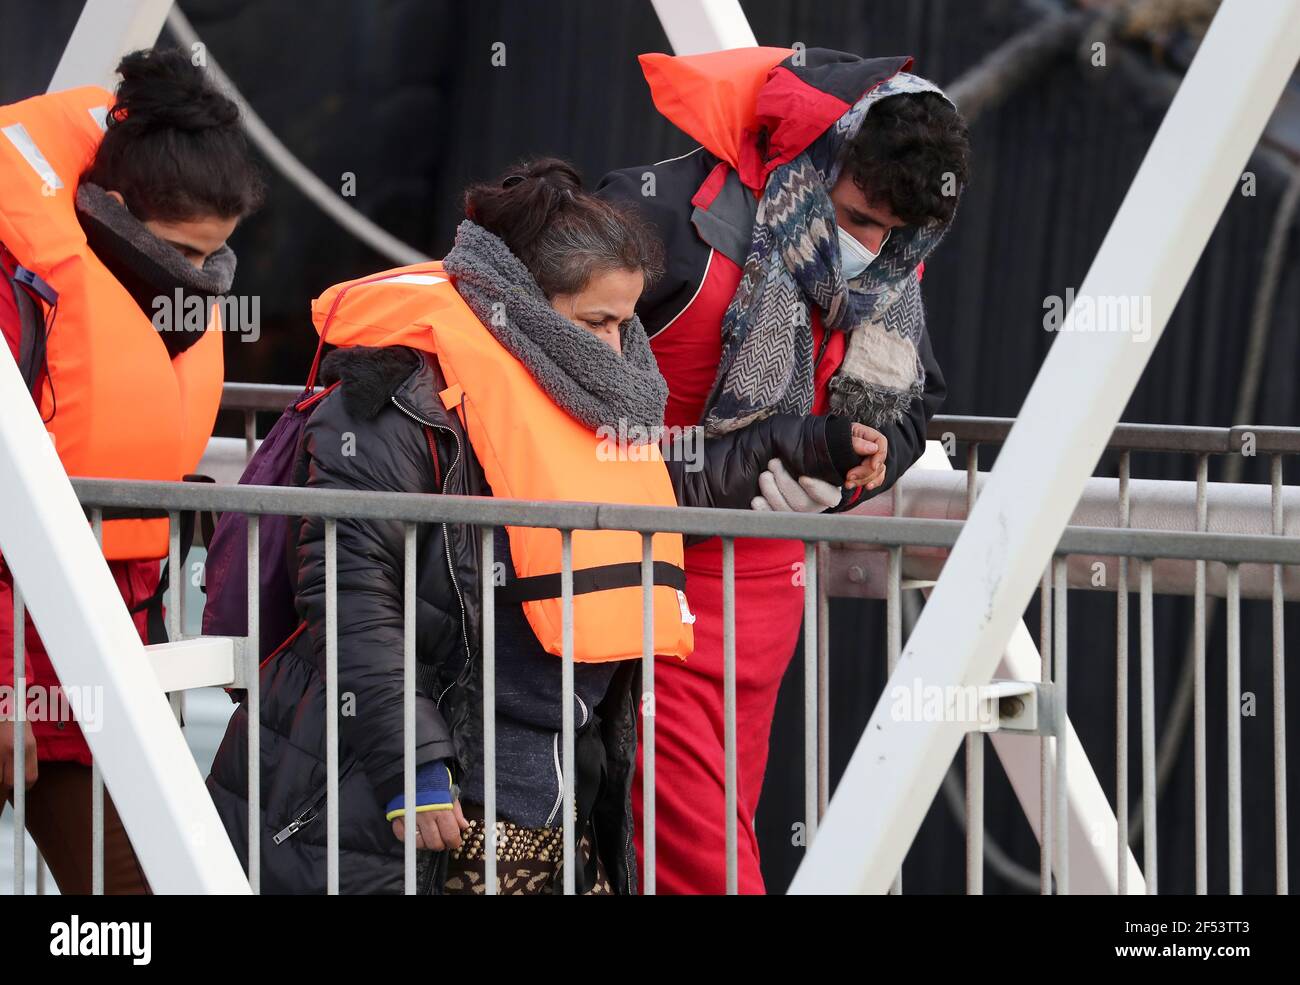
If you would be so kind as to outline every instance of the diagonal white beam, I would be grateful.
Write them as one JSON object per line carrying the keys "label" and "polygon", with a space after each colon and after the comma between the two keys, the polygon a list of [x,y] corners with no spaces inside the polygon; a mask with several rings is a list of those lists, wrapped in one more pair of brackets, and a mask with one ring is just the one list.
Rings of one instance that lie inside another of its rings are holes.
{"label": "diagonal white beam", "polygon": [[[938,687],[988,682],[1112,430],[1130,396],[1300,54],[1300,0],[1224,0],[1079,291],[1079,299],[1149,298],[1149,324],[1140,325],[1141,305],[1112,309],[1110,332],[1084,332],[1079,301],[1071,308],[978,500],[891,678],[891,685],[919,678]],[[790,891],[798,893],[886,892],[965,733],[961,722],[902,722],[891,719],[888,701],[878,703]]]}
{"label": "diagonal white beam", "polygon": [[[1068,813],[1068,862],[1070,891],[1087,895],[1116,894],[1120,888],[1116,863],[1119,839],[1117,818],[1072,722],[1067,717],[1065,732],[1067,771],[1066,809]],[[1035,837],[1042,843],[1040,741],[1001,730],[988,736]],[[1021,681],[1042,681],[1042,655],[1023,619],[1017,620],[993,676],[999,679]],[[893,489],[904,488],[924,470],[952,471],[951,461],[940,442],[928,440],[925,452]],[[1145,879],[1130,848],[1125,854],[1128,894],[1139,895],[1146,893]],[[1047,752],[1050,775],[1054,776],[1056,752],[1050,746]],[[871,501],[855,512],[872,514]],[[932,591],[925,590],[928,604]]]}
{"label": "diagonal white beam", "polygon": [[86,85],[96,85],[110,89],[114,88],[116,65],[125,52],[154,46],[172,4],[172,0],[86,0],[80,16],[48,87],[51,92]]}
{"label": "diagonal white beam", "polygon": [[8,348],[0,345],[0,491],[0,547],[79,720],[88,722],[92,710],[96,727],[86,729],[87,740],[153,890],[159,893],[249,893],[248,883],[116,585]]}
{"label": "diagonal white beam", "polygon": [[738,0],[653,0],[654,9],[676,55],[682,55],[753,46],[758,44]]}

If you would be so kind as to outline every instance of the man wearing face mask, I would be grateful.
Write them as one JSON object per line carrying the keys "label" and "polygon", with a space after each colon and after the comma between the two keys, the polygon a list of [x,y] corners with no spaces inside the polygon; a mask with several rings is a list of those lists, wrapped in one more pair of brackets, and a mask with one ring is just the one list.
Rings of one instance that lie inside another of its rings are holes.
{"label": "man wearing face mask", "polygon": [[[607,174],[597,193],[637,204],[667,245],[667,276],[641,298],[638,311],[669,389],[666,425],[703,426],[706,436],[727,433],[774,413],[847,415],[875,447],[840,487],[786,472],[777,461],[762,475],[754,509],[838,512],[888,489],[923,452],[927,425],[947,392],[926,331],[920,285],[925,259],[951,223],[969,174],[969,144],[965,121],[936,85],[910,72],[911,57],[864,58],[826,49],[747,48],[690,56],[644,55],[640,60],[657,109],[702,146],[676,159]],[[716,538],[687,550],[688,597],[697,616],[692,659],[656,662],[657,888],[659,892],[723,892],[725,885],[721,541]],[[781,679],[796,647],[802,616],[803,583],[792,575],[804,558],[799,541],[741,540],[735,546],[738,760],[739,891],[763,892],[753,820],[763,782],[772,717]]]}

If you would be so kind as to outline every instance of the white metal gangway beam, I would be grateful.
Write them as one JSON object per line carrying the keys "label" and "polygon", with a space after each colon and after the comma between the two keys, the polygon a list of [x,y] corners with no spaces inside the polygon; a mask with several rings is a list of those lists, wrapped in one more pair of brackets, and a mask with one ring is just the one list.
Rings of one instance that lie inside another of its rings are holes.
{"label": "white metal gangway beam", "polygon": [[[1137,305],[1114,305],[1110,332],[1081,332],[1072,306],[923,613],[903,651],[889,686],[918,677],[939,686],[984,684],[990,679],[1093,469],[1148,360],[1300,54],[1300,0],[1224,0],[1076,297],[1095,299],[1149,299],[1149,323],[1137,325]],[[891,718],[887,701],[876,707],[790,891],[797,893],[886,892],[896,874],[966,730],[960,721],[904,722]]]}

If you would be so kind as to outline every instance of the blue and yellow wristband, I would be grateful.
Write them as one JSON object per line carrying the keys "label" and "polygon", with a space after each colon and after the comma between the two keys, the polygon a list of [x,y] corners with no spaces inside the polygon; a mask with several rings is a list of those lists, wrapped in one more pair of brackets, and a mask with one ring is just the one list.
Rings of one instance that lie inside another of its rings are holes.
{"label": "blue and yellow wristband", "polygon": [[[416,813],[430,811],[451,810],[453,806],[453,799],[451,787],[451,774],[444,761],[440,759],[427,762],[417,768],[416,783]],[[390,822],[405,815],[406,809],[404,793],[400,793],[387,803],[386,812],[386,820]]]}

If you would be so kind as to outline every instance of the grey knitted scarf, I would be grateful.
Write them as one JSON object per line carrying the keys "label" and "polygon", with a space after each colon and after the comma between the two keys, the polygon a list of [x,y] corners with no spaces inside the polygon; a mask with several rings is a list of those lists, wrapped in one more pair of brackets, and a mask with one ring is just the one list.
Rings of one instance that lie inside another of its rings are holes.
{"label": "grey knitted scarf", "polygon": [[[148,318],[154,316],[158,297],[170,299],[178,289],[185,297],[196,295],[207,298],[225,295],[231,288],[236,267],[236,257],[230,246],[224,245],[208,257],[201,269],[194,267],[177,249],[156,236],[120,202],[94,183],[84,182],[78,186],[75,201],[76,214],[92,250]],[[192,331],[167,331],[160,334],[170,356],[174,358],[199,340],[204,333]]]}
{"label": "grey knitted scarf", "polygon": [[178,286],[186,290],[211,295],[222,295],[231,289],[236,266],[236,256],[228,245],[224,245],[206,259],[202,268],[196,268],[173,247],[154,235],[120,203],[97,185],[84,181],[76,190],[76,211],[90,238],[98,238],[100,242],[113,241],[117,247],[111,251],[110,260],[119,258],[140,278],[151,282],[159,291]]}
{"label": "grey knitted scarf", "polygon": [[488,330],[523,365],[552,400],[587,427],[661,428],[668,392],[640,320],[636,316],[621,330],[622,354],[553,310],[529,271],[498,236],[467,219],[458,226],[454,246],[444,259],[444,268],[454,276],[457,291]]}

